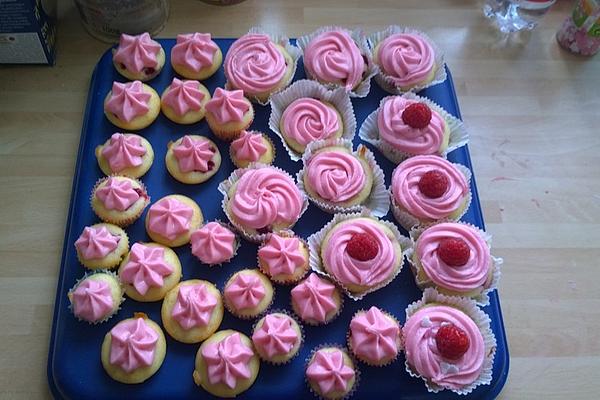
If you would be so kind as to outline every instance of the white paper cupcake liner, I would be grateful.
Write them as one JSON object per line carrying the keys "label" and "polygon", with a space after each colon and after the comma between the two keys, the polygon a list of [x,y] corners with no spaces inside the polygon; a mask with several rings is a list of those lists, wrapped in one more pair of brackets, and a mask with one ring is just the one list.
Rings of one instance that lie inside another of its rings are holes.
{"label": "white paper cupcake liner", "polygon": [[123,285],[119,277],[115,272],[105,269],[99,269],[92,272],[85,272],[83,276],[77,280],[75,284],[68,290],[67,297],[78,287],[81,282],[90,277],[97,274],[106,274],[112,276],[116,279],[119,284],[121,288],[121,297],[118,305],[116,309],[101,320],[93,322],[88,321],[80,318],[74,314],[73,305],[69,298],[69,310],[74,316],[77,320],[81,322],[85,322],[91,325],[96,325],[101,324],[109,320],[121,310],[121,304],[125,301]]}
{"label": "white paper cupcake liner", "polygon": [[280,128],[280,122],[286,108],[295,100],[306,97],[318,99],[332,104],[340,114],[342,118],[343,129],[342,138],[352,141],[355,135],[357,124],[352,104],[346,91],[342,88],[329,89],[318,82],[304,79],[296,82],[282,91],[272,96],[270,100],[271,110],[269,121],[269,127],[280,139],[287,152],[293,161],[301,160],[302,154],[295,151],[288,145]]}
{"label": "white paper cupcake liner", "polygon": [[[324,26],[309,34],[302,36],[297,39],[297,44],[301,50],[302,55],[308,45],[314,38],[322,33],[332,31],[337,31],[341,30],[347,32],[352,38],[357,45],[361,52],[367,59],[367,69],[360,83],[348,93],[350,97],[357,97],[361,98],[367,96],[370,90],[370,84],[371,78],[375,76],[379,71],[379,68],[376,66],[371,57],[371,52],[365,35],[363,31],[359,29],[352,30],[336,26]],[[307,77],[312,80],[316,80],[305,67],[305,72]],[[326,84],[324,85],[330,88],[339,88],[341,85],[333,84]]]}
{"label": "white paper cupcake liner", "polygon": [[[237,253],[241,245],[241,239],[238,233],[236,228],[230,223],[224,222],[219,219],[215,219],[215,220],[211,222],[215,222],[229,230],[235,235],[234,243],[233,248],[233,254],[229,259],[224,261],[220,263],[210,264],[211,263],[206,263],[193,254],[192,255],[195,259],[208,266],[209,267],[220,266],[225,263],[227,263],[237,256]],[[202,226],[200,226],[197,230],[201,229],[205,225],[212,221],[205,221]],[[191,240],[190,242],[190,249],[191,247]]]}
{"label": "white paper cupcake liner", "polygon": [[[250,130],[246,133],[253,134],[259,134],[266,140],[270,143],[272,149],[273,155],[273,159],[270,163],[265,165],[272,165],[276,157],[277,153],[276,148],[272,140],[267,133],[257,130]],[[241,168],[235,163],[234,158],[233,150],[231,144],[229,142],[228,151],[230,159],[232,162],[236,167],[237,168]],[[251,163],[253,162],[248,162]]]}
{"label": "white paper cupcake liner", "polygon": [[305,333],[304,328],[300,320],[294,315],[289,311],[285,309],[275,308],[277,309],[268,309],[266,313],[256,320],[252,325],[250,340],[258,324],[258,322],[268,315],[273,314],[283,314],[295,321],[299,328],[300,332],[300,344],[297,352],[288,360],[284,362],[277,363],[264,359],[257,351],[256,354],[260,357],[261,361],[271,365],[280,366],[289,364],[293,360],[298,357],[303,346],[305,342]]}
{"label": "white paper cupcake liner", "polygon": [[[387,100],[393,98],[393,96],[387,96],[381,100],[379,107],[368,116],[360,127],[359,134],[360,138],[376,147],[384,156],[394,163],[398,164],[410,157],[417,155],[401,151],[395,148],[380,138],[377,121],[378,115],[384,104]],[[440,106],[428,98],[421,97],[411,92],[402,95],[403,98],[409,99],[425,103],[444,118],[450,132],[448,145],[445,151],[441,154],[437,153],[435,154],[446,158],[447,154],[460,147],[466,145],[469,139],[469,135],[463,122],[459,119],[450,114]]]}
{"label": "white paper cupcake liner", "polygon": [[[315,205],[324,211],[329,213],[360,212],[362,208],[368,208],[374,216],[381,217],[387,215],[390,205],[389,197],[384,180],[385,178],[384,173],[377,163],[373,154],[365,145],[359,145],[356,151],[352,152],[352,142],[344,139],[331,139],[310,143],[302,157],[304,167],[297,173],[297,182],[299,187]],[[311,196],[306,189],[304,185],[304,177],[306,166],[313,154],[319,150],[333,146],[347,148],[355,156],[366,161],[373,174],[373,182],[371,191],[367,198],[361,203],[350,207],[343,207]]]}
{"label": "white paper cupcake liner", "polygon": [[352,353],[346,346],[335,343],[331,343],[327,342],[319,345],[312,349],[309,355],[305,360],[304,367],[304,379],[306,385],[314,396],[322,400],[329,400],[329,398],[322,396],[315,392],[309,382],[306,374],[309,364],[315,353],[322,349],[327,348],[335,348],[340,350],[346,353],[350,358],[354,364],[355,380],[354,384],[350,391],[346,395],[336,400],[345,400],[349,399],[353,396],[357,389],[360,383],[361,373],[359,369],[357,360]]}
{"label": "white paper cupcake liner", "polygon": [[[406,252],[412,245],[411,240],[401,234],[396,226],[391,222],[379,219],[373,216],[369,210],[363,208],[360,212],[348,214],[335,214],[331,220],[322,228],[308,238],[310,257],[310,265],[312,270],[319,274],[327,277],[336,283],[341,287],[348,297],[356,301],[361,299],[367,294],[378,290],[386,286],[393,281],[402,269]],[[341,282],[327,272],[322,263],[321,254],[321,244],[329,231],[340,222],[359,217],[364,217],[373,219],[390,229],[399,243],[402,251],[401,257],[402,263],[396,272],[390,275],[391,276],[379,284],[361,293],[353,293]]]}
{"label": "white paper cupcake liner", "polygon": [[[470,393],[477,387],[481,385],[489,385],[492,380],[492,371],[496,348],[496,339],[490,327],[490,317],[478,307],[473,300],[461,297],[448,296],[438,293],[434,288],[426,288],[421,299],[410,304],[406,310],[406,321],[420,309],[430,303],[436,303],[456,308],[462,311],[473,320],[480,330],[483,337],[486,354],[482,371],[478,379],[472,383],[460,389],[456,390],[447,389],[460,395],[466,395]],[[436,393],[446,389],[435,384],[420,375],[410,367],[408,360],[406,360],[405,367],[410,376],[423,379],[429,392]]]}
{"label": "white paper cupcake liner", "polygon": [[[310,270],[310,264],[306,269],[300,277],[294,280],[284,281],[286,282],[273,280],[270,274],[262,267],[260,262],[260,258],[257,250],[257,265],[260,271],[265,275],[271,280],[273,284],[286,285],[294,285],[298,283],[305,278]],[[259,243],[258,250],[259,250],[264,246],[271,236],[271,235],[276,234],[282,237],[289,238],[297,237],[305,246],[308,251],[308,243],[305,239],[301,237],[291,230],[287,229],[273,233],[268,233],[265,239]]]}

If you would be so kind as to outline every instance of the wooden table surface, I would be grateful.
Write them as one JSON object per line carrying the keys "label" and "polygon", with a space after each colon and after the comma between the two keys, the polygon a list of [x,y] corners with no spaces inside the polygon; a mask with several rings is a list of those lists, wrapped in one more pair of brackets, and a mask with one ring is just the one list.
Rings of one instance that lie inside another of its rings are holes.
{"label": "wooden table surface", "polygon": [[[508,399],[598,398],[600,390],[600,265],[600,66],[600,56],[590,59],[577,57],[560,50],[553,35],[572,6],[572,1],[559,1],[522,47],[503,47],[482,16],[479,2],[471,0],[370,0],[366,1],[276,0],[251,0],[233,7],[213,7],[197,1],[172,0],[170,21],[159,36],[168,38],[187,31],[207,31],[218,37],[236,37],[258,24],[296,36],[324,25],[359,26],[370,32],[390,24],[409,25],[424,29],[445,50],[447,62],[453,73],[462,113],[471,135],[470,148],[487,227],[493,235],[494,252],[505,259],[500,291],[511,356],[510,375],[501,397]],[[0,398],[49,398],[46,371],[48,340],[65,223],[84,107],[92,69],[107,45],[90,38],[82,28],[72,0],[60,0],[56,66],[0,66],[0,328]]]}

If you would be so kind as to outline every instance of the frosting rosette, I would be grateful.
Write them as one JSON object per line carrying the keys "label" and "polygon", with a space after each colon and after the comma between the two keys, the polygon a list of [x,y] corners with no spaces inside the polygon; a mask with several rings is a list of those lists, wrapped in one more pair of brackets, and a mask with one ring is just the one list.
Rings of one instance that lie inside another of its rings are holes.
{"label": "frosting rosette", "polygon": [[332,107],[317,99],[309,98],[299,98],[291,103],[283,112],[281,122],[285,135],[291,138],[303,146],[305,146],[313,141],[330,138],[339,131],[341,122],[338,114]]}
{"label": "frosting rosette", "polygon": [[219,49],[215,42],[211,39],[211,33],[196,33],[186,34],[178,34],[176,40],[176,44],[171,51],[171,58],[173,63],[179,65],[183,66],[195,72],[199,72],[201,69],[209,67],[213,64],[213,59],[215,54]]}
{"label": "frosting rosette", "polygon": [[407,87],[422,83],[432,72],[435,66],[435,56],[433,48],[429,42],[421,36],[413,33],[397,33],[389,36],[379,44],[377,56],[382,71],[393,81],[395,85],[402,87]]}
{"label": "frosting rosette", "polygon": [[335,203],[340,203],[350,200],[362,191],[366,182],[366,174],[364,168],[359,160],[351,153],[333,149],[321,151],[308,160],[306,167],[306,174],[308,179],[308,183],[322,199]]}

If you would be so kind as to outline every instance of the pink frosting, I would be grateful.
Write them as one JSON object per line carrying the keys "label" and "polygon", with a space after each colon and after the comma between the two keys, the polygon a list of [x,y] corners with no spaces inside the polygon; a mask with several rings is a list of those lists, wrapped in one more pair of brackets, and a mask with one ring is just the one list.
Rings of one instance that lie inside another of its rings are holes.
{"label": "pink frosting", "polygon": [[267,151],[267,146],[264,141],[262,134],[243,131],[240,137],[231,143],[231,149],[235,157],[241,160],[252,162],[258,161],[262,155],[264,155]]}
{"label": "pink frosting", "polygon": [[[391,186],[393,197],[397,204],[405,209],[417,218],[435,220],[444,218],[461,207],[469,192],[469,186],[466,178],[453,164],[438,156],[416,156],[408,159],[401,163],[393,172]],[[450,186],[443,195],[437,198],[430,198],[421,193],[418,185],[421,178],[425,173],[432,170],[437,170],[447,177]]]}
{"label": "pink frosting", "polygon": [[266,289],[260,278],[254,274],[242,272],[237,274],[233,280],[228,284],[224,290],[224,297],[238,310],[254,308],[263,300],[266,294]]}
{"label": "pink frosting", "polygon": [[200,82],[193,80],[179,80],[178,78],[174,77],[167,91],[163,97],[165,104],[171,108],[177,115],[182,116],[191,111],[199,111],[202,107],[202,101],[205,97],[205,95],[200,89]]}
{"label": "pink frosting", "polygon": [[368,360],[372,360],[379,362],[395,358],[398,352],[400,337],[400,327],[379,309],[373,306],[368,311],[360,313],[351,320],[350,327],[350,338],[352,348],[355,354]]}
{"label": "pink frosting", "polygon": [[217,300],[215,296],[209,292],[207,286],[202,283],[191,285],[180,285],[178,291],[177,300],[173,308],[171,315],[179,324],[183,329],[188,330],[197,327],[203,327],[208,325],[214,309],[217,304]]}
{"label": "pink frosting", "polygon": [[277,86],[283,78],[287,68],[285,58],[268,36],[263,34],[246,34],[235,41],[231,46],[227,53],[224,64],[225,72],[229,84],[251,95],[266,92]]}
{"label": "pink frosting", "polygon": [[293,321],[290,317],[282,315],[278,315],[268,314],[264,319],[260,328],[255,331],[252,337],[252,341],[261,354],[265,354],[268,358],[289,353],[298,342],[300,338],[293,326]]}
{"label": "pink frosting", "polygon": [[[467,292],[485,286],[489,278],[490,258],[490,249],[485,240],[477,230],[468,225],[457,223],[442,223],[426,229],[419,237],[416,244],[416,253],[422,267],[429,278],[437,285],[450,290],[461,292]],[[470,249],[470,255],[466,264],[462,266],[448,266],[437,254],[437,250],[441,241],[447,238],[455,238],[464,240]]]}
{"label": "pink frosting", "polygon": [[277,169],[269,167],[247,170],[238,180],[236,190],[231,201],[231,212],[239,222],[245,226],[255,229],[268,229],[271,224],[281,222],[292,224],[298,220],[303,207],[303,197],[292,179],[286,174]]}
{"label": "pink frosting", "polygon": [[156,69],[158,66],[157,56],[161,48],[159,43],[151,39],[149,33],[145,33],[135,36],[122,33],[120,37],[120,42],[113,57],[116,62],[121,64],[129,71],[136,73],[140,73],[146,68]]}
{"label": "pink frosting", "polygon": [[125,283],[132,284],[138,293],[145,295],[151,287],[161,288],[164,284],[164,278],[170,275],[173,271],[173,267],[166,262],[164,255],[165,251],[163,247],[147,246],[136,242],[132,247],[129,254],[129,259],[122,269],[120,273],[121,278]]}
{"label": "pink frosting", "polygon": [[107,282],[100,280],[94,280],[88,278],[79,283],[73,292],[71,300],[73,308],[73,312],[75,316],[86,321],[95,322],[99,321],[103,319],[112,312],[115,304],[112,295],[110,286]]}
{"label": "pink frosting", "polygon": [[285,134],[300,144],[304,146],[316,140],[327,139],[331,137],[339,130],[340,124],[338,114],[329,106],[317,99],[309,98],[300,98],[293,101],[284,111],[282,115],[282,123]]}
{"label": "pink frosting", "polygon": [[342,351],[338,349],[331,351],[326,351],[322,349],[315,353],[306,371],[306,374],[309,380],[317,384],[321,392],[326,395],[335,391],[344,392],[350,389],[348,385],[355,375],[354,369],[344,364],[344,359]]}
{"label": "pink frosting", "polygon": [[103,147],[101,154],[107,161],[110,167],[113,172],[119,172],[127,168],[136,167],[142,164],[142,157],[147,153],[146,149],[142,144],[142,140],[139,136],[131,134],[114,133],[111,138],[108,144]]}
{"label": "pink frosting", "polygon": [[406,33],[398,33],[389,36],[381,42],[378,52],[379,63],[382,68],[384,73],[390,77],[397,86],[404,87],[415,85],[421,83],[431,72],[434,66],[435,58],[434,51],[431,45],[422,37],[418,35]]}
{"label": "pink frosting", "polygon": [[190,227],[190,223],[193,215],[193,209],[186,204],[172,197],[168,197],[160,200],[152,205],[148,212],[149,216],[148,225],[149,230],[171,240],[188,231]]}
{"label": "pink frosting", "polygon": [[[451,389],[459,389],[474,382],[480,375],[483,368],[485,353],[485,347],[483,337],[479,329],[472,319],[463,312],[453,307],[441,305],[434,305],[419,310],[408,319],[403,329],[405,341],[405,352],[408,363],[420,375],[440,386]],[[446,323],[450,323],[465,331],[469,339],[470,344],[466,353],[457,360],[447,360],[439,354],[435,338],[439,327]]]}
{"label": "pink frosting", "polygon": [[215,42],[211,40],[211,33],[192,33],[190,34],[178,34],[176,44],[172,49],[171,54],[171,59],[174,64],[183,66],[193,71],[197,72],[212,65],[214,56],[218,49],[218,47]]}
{"label": "pink frosting", "polygon": [[316,273],[311,273],[307,279],[306,279],[291,290],[292,301],[294,302],[296,311],[303,320],[313,320],[323,324],[326,320],[327,314],[337,309],[337,305],[333,300],[334,293],[336,289],[333,284],[319,277]]}
{"label": "pink frosting", "polygon": [[405,123],[402,118],[403,111],[410,105],[419,102],[414,100],[405,98],[400,96],[389,97],[382,106],[377,116],[377,125],[381,139],[396,149],[411,154],[422,155],[439,154],[441,146],[443,142],[446,123],[443,117],[433,109],[431,111],[432,117],[430,122],[426,127],[421,129],[412,127]]}
{"label": "pink frosting", "polygon": [[205,105],[206,110],[211,113],[220,124],[224,124],[230,122],[238,122],[242,121],[244,114],[250,110],[251,105],[244,96],[244,92],[241,90],[225,90],[221,88],[217,88],[214,93],[212,98]]}
{"label": "pink frosting", "polygon": [[179,168],[184,173],[197,171],[202,173],[210,171],[214,167],[214,163],[212,160],[216,152],[215,147],[207,140],[203,138],[194,138],[188,135],[187,135],[182,138],[180,143],[173,148],[173,153],[178,162]]}
{"label": "pink frosting", "polygon": [[110,364],[118,366],[126,372],[130,373],[139,368],[151,366],[154,359],[156,347],[159,336],[157,332],[144,321],[144,318],[137,318],[133,319],[129,319],[119,322],[111,331]]}
{"label": "pink frosting", "polygon": [[207,365],[207,373],[209,382],[214,385],[221,383],[226,385],[231,389],[235,388],[238,380],[247,379],[251,377],[251,372],[249,368],[249,363],[254,356],[253,350],[242,342],[240,334],[236,332],[228,336],[221,341],[216,343],[208,343],[202,347],[202,356]]}
{"label": "pink frosting", "polygon": [[75,242],[75,246],[84,259],[99,259],[103,258],[116,249],[120,240],[120,236],[114,235],[104,226],[98,227],[85,227],[81,235]]}
{"label": "pink frosting", "polygon": [[140,198],[140,194],[135,189],[130,180],[119,180],[110,176],[104,185],[96,190],[95,194],[102,203],[106,209],[110,210],[125,211],[135,203]]}
{"label": "pink frosting", "polygon": [[[343,284],[351,284],[365,286],[375,286],[383,282],[390,277],[398,260],[399,255],[395,253],[392,241],[385,233],[377,222],[367,219],[356,219],[335,228],[329,236],[328,243],[323,252],[323,261],[327,266],[332,275]],[[350,256],[346,250],[347,244],[354,234],[366,233],[371,236],[378,244],[377,256],[367,261],[361,261]]]}
{"label": "pink frosting", "polygon": [[326,150],[317,154],[310,158],[306,166],[306,171],[309,183],[311,187],[321,198],[334,203],[338,203],[348,201],[361,192],[365,185],[366,179],[366,175],[363,167],[359,160],[353,155],[346,152],[333,150]]}
{"label": "pink frosting", "polygon": [[130,122],[135,118],[146,114],[149,110],[149,103],[151,98],[151,94],[146,92],[141,81],[134,81],[125,83],[113,82],[110,98],[106,102],[106,109],[120,119],[126,122]]}
{"label": "pink frosting", "polygon": [[314,76],[319,81],[335,83],[340,83],[348,90],[353,89],[361,80],[366,67],[365,61],[361,52],[357,45],[349,34],[344,30],[331,31],[324,32],[313,38],[304,50],[304,64],[309,74]]}
{"label": "pink frosting", "polygon": [[191,238],[192,254],[194,255],[204,263],[209,264],[219,264],[229,260],[234,256],[235,244],[235,234],[229,229],[216,222],[211,222],[192,233]]}
{"label": "pink frosting", "polygon": [[288,238],[275,235],[271,235],[266,243],[258,251],[258,258],[265,263],[268,267],[269,274],[273,276],[285,274],[293,274],[297,268],[301,268],[306,263],[306,259],[300,248],[300,240],[295,237]]}

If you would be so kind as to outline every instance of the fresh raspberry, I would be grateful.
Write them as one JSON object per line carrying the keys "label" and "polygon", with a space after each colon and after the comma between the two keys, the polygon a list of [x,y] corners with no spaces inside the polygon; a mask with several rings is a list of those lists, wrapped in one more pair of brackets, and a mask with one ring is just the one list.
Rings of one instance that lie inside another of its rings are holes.
{"label": "fresh raspberry", "polygon": [[452,324],[440,326],[435,337],[437,348],[440,354],[446,359],[455,360],[464,355],[469,348],[470,344],[469,338],[464,330]]}
{"label": "fresh raspberry", "polygon": [[470,256],[470,249],[467,243],[462,238],[444,238],[437,247],[437,253],[440,259],[449,266],[457,267],[465,265],[468,261]]}
{"label": "fresh raspberry", "polygon": [[413,128],[420,129],[424,128],[428,126],[432,118],[432,114],[431,110],[427,104],[423,103],[414,103],[406,107],[402,113],[402,118],[403,122]]}
{"label": "fresh raspberry", "polygon": [[367,261],[375,258],[378,252],[379,248],[377,241],[369,234],[365,233],[355,233],[350,239],[347,243],[346,252],[353,258],[360,261]]}
{"label": "fresh raspberry", "polygon": [[419,190],[428,198],[439,198],[447,191],[449,183],[448,178],[444,174],[437,170],[431,170],[422,175],[418,183]]}

